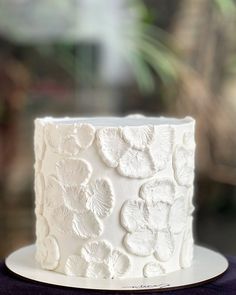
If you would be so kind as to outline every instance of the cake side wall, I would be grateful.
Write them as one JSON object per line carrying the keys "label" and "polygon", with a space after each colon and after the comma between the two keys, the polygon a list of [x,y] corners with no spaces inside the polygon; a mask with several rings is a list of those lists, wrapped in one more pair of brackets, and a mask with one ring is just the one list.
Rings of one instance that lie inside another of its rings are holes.
{"label": "cake side wall", "polygon": [[[95,128],[89,124],[72,125],[56,128],[55,124],[45,123],[36,120],[35,139],[35,151],[36,157],[35,168],[36,218],[37,250],[36,257],[43,268],[53,270],[72,275],[95,277],[131,277],[154,276],[180,269],[191,265],[193,245],[192,228],[191,229],[193,207],[192,203],[194,166],[194,123],[163,127],[148,126],[145,130],[132,130],[121,128],[108,129],[100,127]],[[153,133],[164,135],[153,138]]]}

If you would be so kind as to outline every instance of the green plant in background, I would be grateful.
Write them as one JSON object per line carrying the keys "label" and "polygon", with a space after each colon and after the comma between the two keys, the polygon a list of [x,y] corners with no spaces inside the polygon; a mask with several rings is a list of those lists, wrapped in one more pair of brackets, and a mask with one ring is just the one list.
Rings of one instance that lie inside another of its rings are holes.
{"label": "green plant in background", "polygon": [[230,15],[234,15],[236,13],[236,9],[235,2],[234,0],[214,0],[215,7],[224,15],[226,16]]}
{"label": "green plant in background", "polygon": [[[29,43],[31,39],[37,51],[44,56],[51,57],[72,77],[76,74],[78,81],[91,81],[99,79],[99,75],[93,76],[93,64],[90,64],[91,59],[91,46],[84,49],[80,46],[82,30],[80,30],[81,25],[79,20],[70,21],[62,16],[64,22],[71,25],[71,27],[62,28],[62,36],[57,36],[58,32],[53,35],[53,26],[59,22],[54,18],[52,25],[48,24],[48,34],[47,36],[43,21],[46,22],[50,20],[50,16],[53,12],[53,6],[57,7],[57,16],[63,13],[63,9],[67,12],[72,13],[71,5],[66,5],[61,3],[59,7],[55,1],[49,3],[41,1],[34,5],[32,0],[30,5],[24,4],[24,10],[22,5],[14,3],[12,0],[8,4],[4,1],[0,3],[0,10],[1,24],[6,26],[8,33],[11,32],[11,37],[19,42],[24,42]],[[120,43],[116,45],[115,51],[117,55],[121,55],[130,66],[139,87],[142,92],[152,92],[155,88],[155,80],[156,74],[164,84],[170,84],[177,80],[178,74],[177,70],[179,61],[177,55],[170,49],[167,33],[153,25],[153,17],[144,2],[140,0],[130,0],[125,2],[121,0],[124,7],[124,14],[127,12],[126,18],[120,19],[118,24],[115,28],[110,27],[110,32],[106,30],[104,36],[109,32],[111,37],[115,32],[120,38]],[[31,22],[35,20],[35,30],[24,23],[24,15],[27,9],[29,10],[25,21],[29,18]],[[12,17],[13,21],[8,21],[13,11],[18,17],[19,26],[16,18]],[[102,30],[110,25],[105,23],[100,26]],[[79,5],[74,7],[74,10],[81,9]],[[75,18],[78,13],[74,13],[71,19]],[[109,43],[109,40],[101,40],[101,42]],[[113,39],[108,46],[112,47]],[[51,35],[52,43],[48,42]],[[41,14],[42,22],[40,22],[40,12]],[[99,26],[98,22],[93,26]],[[19,10],[14,11],[14,7]],[[46,45],[42,40],[46,41]],[[36,35],[32,34],[35,31]],[[86,42],[86,39],[81,41]]]}
{"label": "green plant in background", "polygon": [[[19,42],[31,44],[39,54],[53,60],[71,77],[77,81],[87,84],[95,84],[104,83],[101,79],[101,75],[94,70],[93,52],[94,46],[98,51],[105,46],[113,51],[113,55],[118,56],[128,64],[137,82],[139,89],[144,93],[149,93],[155,90],[157,76],[164,85],[173,85],[178,79],[181,67],[185,66],[180,57],[173,49],[171,45],[171,38],[168,33],[155,26],[153,15],[142,0],[119,1],[123,10],[120,18],[114,25],[109,18],[109,9],[105,12],[106,1],[98,1],[94,0],[90,7],[93,11],[91,19],[83,19],[84,14],[80,5],[85,0],[77,0],[73,4],[66,1],[60,1],[60,6],[56,0],[49,2],[45,0],[20,2],[11,0],[10,1],[0,0],[0,29],[6,29],[7,36]],[[235,2],[231,0],[213,0],[215,7],[226,17],[235,11]],[[120,69],[114,68],[114,72]],[[99,18],[94,20],[93,16]],[[115,41],[116,37],[120,40]]]}

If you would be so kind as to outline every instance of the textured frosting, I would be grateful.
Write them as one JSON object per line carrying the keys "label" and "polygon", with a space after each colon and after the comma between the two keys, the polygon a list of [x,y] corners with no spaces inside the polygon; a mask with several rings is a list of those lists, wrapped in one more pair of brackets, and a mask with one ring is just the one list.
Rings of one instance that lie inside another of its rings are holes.
{"label": "textured frosting", "polygon": [[182,119],[141,117],[60,119],[46,118],[35,120],[35,184],[36,244],[36,259],[43,269],[53,270],[68,275],[95,278],[148,277],[158,276],[190,266],[193,258],[193,245],[192,214],[194,210],[193,202],[194,156],[195,147],[194,134],[195,121],[189,117]]}

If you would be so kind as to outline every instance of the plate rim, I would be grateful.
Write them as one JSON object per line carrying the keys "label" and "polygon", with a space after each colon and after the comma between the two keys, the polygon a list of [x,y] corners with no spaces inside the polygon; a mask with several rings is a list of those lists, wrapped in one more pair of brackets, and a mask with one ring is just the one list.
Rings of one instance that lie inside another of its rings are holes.
{"label": "plate rim", "polygon": [[[217,255],[224,261],[225,265],[223,270],[218,274],[214,276],[209,278],[209,277],[204,280],[186,284],[173,286],[167,286],[144,288],[146,287],[135,288],[137,287],[117,288],[116,289],[107,287],[105,288],[95,288],[92,286],[88,287],[84,286],[80,287],[81,286],[68,285],[58,284],[54,282],[45,281],[44,279],[40,280],[41,279],[32,278],[21,273],[22,272],[17,272],[11,264],[13,259],[14,261],[14,256],[20,252],[28,250],[31,250],[36,247],[35,244],[31,244],[20,248],[14,251],[10,254],[8,256],[5,260],[5,265],[8,271],[17,277],[27,282],[39,283],[43,285],[47,285],[57,287],[68,289],[94,290],[106,292],[106,291],[115,292],[143,292],[152,291],[161,292],[166,291],[183,289],[195,287],[208,283],[217,279],[224,275],[228,269],[229,263],[226,257],[220,253],[216,251],[203,246],[198,245],[194,244],[194,250],[198,249],[205,250],[213,253],[211,254]],[[64,274],[51,271],[52,275],[59,276],[57,275],[63,276]],[[181,269],[174,272],[168,273],[163,276],[167,277],[170,274],[177,272],[182,272]],[[104,279],[104,281],[110,282],[114,282],[114,279]],[[36,268],[42,272],[48,272],[48,270],[44,270],[40,268]],[[80,278],[80,280],[89,280],[86,278]],[[188,268],[182,270],[184,271],[188,270]],[[147,280],[152,278],[144,278]],[[130,278],[123,278],[127,280]],[[92,279],[95,280],[101,280],[99,279]],[[137,277],[133,279],[138,279]]]}

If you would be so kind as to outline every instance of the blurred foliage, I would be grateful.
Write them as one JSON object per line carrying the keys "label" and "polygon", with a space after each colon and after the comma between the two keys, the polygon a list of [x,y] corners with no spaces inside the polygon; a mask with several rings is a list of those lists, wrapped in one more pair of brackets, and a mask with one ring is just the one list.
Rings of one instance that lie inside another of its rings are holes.
{"label": "blurred foliage", "polygon": [[[130,1],[128,8],[137,16],[137,24],[133,27],[128,21],[124,24],[122,48],[120,48],[118,53],[121,54],[130,66],[136,80],[138,86],[142,93],[149,93],[155,91],[155,80],[157,75],[165,85],[175,82],[178,77],[178,73],[177,69],[180,61],[176,53],[171,50],[168,33],[153,25],[154,17],[150,9],[140,0]],[[42,56],[52,57],[56,60],[60,67],[64,69],[72,78],[75,77],[80,81],[90,81],[92,84],[98,77],[93,76],[93,71],[88,62],[91,58],[91,52],[89,52],[89,46],[84,50],[74,43],[59,43],[55,44],[47,45],[42,44],[34,47]]]}
{"label": "blurred foliage", "polygon": [[216,6],[222,14],[226,16],[235,14],[236,12],[236,5],[234,0],[214,0],[214,2]]}

